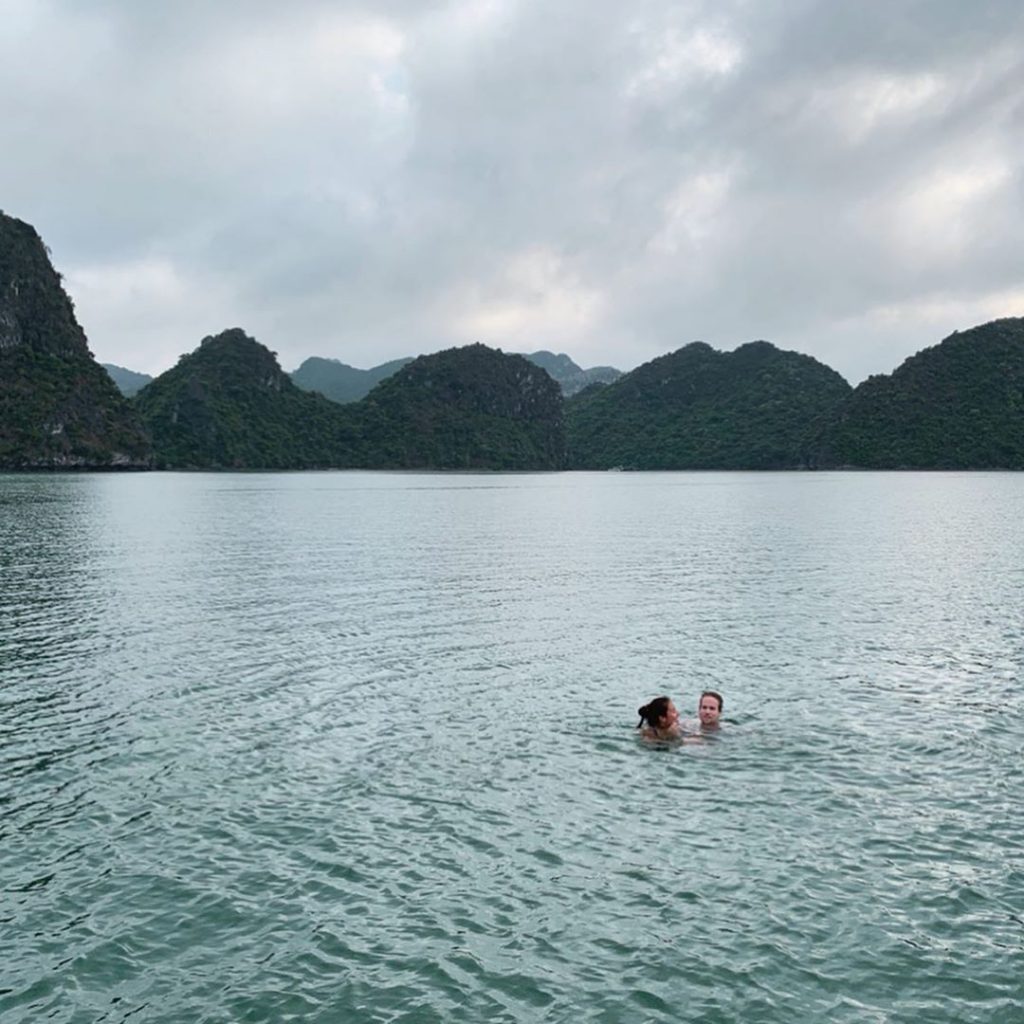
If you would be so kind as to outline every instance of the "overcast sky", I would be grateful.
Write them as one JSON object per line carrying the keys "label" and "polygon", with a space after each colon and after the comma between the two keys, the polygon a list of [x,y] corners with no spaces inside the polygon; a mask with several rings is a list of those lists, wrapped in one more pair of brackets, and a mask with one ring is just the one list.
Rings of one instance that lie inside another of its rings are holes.
{"label": "overcast sky", "polygon": [[159,374],[207,335],[238,325],[276,352],[288,371],[313,354],[368,367],[389,359],[479,341],[506,351],[563,350],[584,366],[611,364],[626,370],[698,338],[724,350],[757,338],[813,355],[856,383],[951,333],[997,317],[1024,314],[1024,5],[1018,0],[857,0],[683,0],[333,0],[178,0],[173,5],[121,0],[0,0],[0,209],[34,224],[53,253],[97,359]]}

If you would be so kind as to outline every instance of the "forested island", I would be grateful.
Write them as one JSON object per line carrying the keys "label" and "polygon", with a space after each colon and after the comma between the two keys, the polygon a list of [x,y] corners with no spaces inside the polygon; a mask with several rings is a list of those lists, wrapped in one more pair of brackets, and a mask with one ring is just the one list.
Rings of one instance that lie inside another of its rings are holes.
{"label": "forested island", "polygon": [[544,371],[525,360],[475,344],[413,359],[375,387],[361,401],[341,404],[297,387],[280,367],[274,354],[238,328],[204,339],[200,347],[142,390],[134,402],[153,440],[155,463],[160,468],[296,468],[562,469],[566,466],[562,400],[557,385]]}
{"label": "forested island", "polygon": [[366,371],[314,356],[288,375],[271,351],[237,327],[209,336],[157,379],[96,362],[41,238],[30,225],[0,213],[0,469],[288,469],[333,468],[521,470],[600,469],[1024,469],[1024,318],[1006,318],[960,332],[904,361],[892,374],[872,376],[854,389],[832,369],[810,357],[757,340],[725,353],[696,341],[623,374],[611,367],[581,368],[563,353],[507,354],[480,344],[394,361]]}
{"label": "forested island", "polygon": [[0,468],[71,468],[105,466],[146,469],[152,462],[152,447],[138,414],[95,360],[42,240],[30,225],[0,213]]}
{"label": "forested island", "polygon": [[[389,377],[411,361],[413,357],[406,357],[384,363],[366,370],[353,367],[338,360],[319,357],[309,357],[290,375],[292,380],[302,390],[318,392],[331,400],[342,404],[359,401],[367,395],[376,384]],[[623,375],[616,368],[605,366],[583,369],[564,353],[557,354],[544,350],[523,355],[526,359],[545,370],[559,385],[564,396],[568,398],[594,383],[610,383]],[[126,395],[132,394],[143,385],[136,386],[136,378],[144,375],[126,376],[132,372],[104,364]]]}
{"label": "forested island", "polygon": [[838,373],[810,357],[781,350],[761,340],[724,354],[699,341],[641,366],[607,387],[586,390],[568,403],[569,461],[575,467],[593,469],[784,469],[802,466],[807,442],[822,419],[849,397],[851,387]]}

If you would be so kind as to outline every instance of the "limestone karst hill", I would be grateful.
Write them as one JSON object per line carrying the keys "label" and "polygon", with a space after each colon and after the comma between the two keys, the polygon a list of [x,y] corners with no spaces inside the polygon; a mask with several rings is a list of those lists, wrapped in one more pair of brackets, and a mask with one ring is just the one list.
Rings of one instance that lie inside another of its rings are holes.
{"label": "limestone karst hill", "polygon": [[87,340],[40,237],[31,225],[0,213],[0,468],[146,468],[150,465],[151,446],[136,413],[89,351]]}
{"label": "limestone karst hill", "polygon": [[[0,213],[0,469],[146,467],[268,469],[302,468],[535,469],[785,469],[789,468],[1024,469],[1024,318],[1001,319],[960,332],[908,359],[891,374],[871,377],[855,389],[818,360],[760,341],[723,353],[697,341],[617,378],[611,367],[582,371],[567,355],[540,351],[524,357],[475,344],[359,371],[332,360],[306,360],[316,370],[328,369],[353,390],[327,397],[298,388],[270,351],[237,328],[210,337],[128,402],[93,356],[44,244],[32,226]],[[585,377],[599,372],[605,382],[563,400]],[[144,379],[112,366],[129,389]]]}
{"label": "limestone karst hill", "polygon": [[809,450],[808,464],[816,468],[937,469],[983,468],[1024,469],[1024,318],[1003,318],[957,333],[909,358],[891,374],[868,377],[836,410]]}
{"label": "limestone karst hill", "polygon": [[524,358],[476,344],[419,357],[379,384],[359,405],[374,456],[381,465],[409,468],[418,467],[523,470],[565,468],[566,460],[562,396],[558,385],[547,373]]}
{"label": "limestone karst hill", "polygon": [[808,437],[813,435],[818,423],[850,393],[850,386],[838,373],[809,356],[780,350],[765,341],[747,343],[732,352],[722,353],[699,341],[641,366],[603,388],[585,390],[566,405],[570,464],[575,468],[604,469],[619,467],[635,469],[779,469],[800,467]]}
{"label": "limestone karst hill", "polygon": [[[309,357],[291,375],[292,379],[302,390],[317,391],[339,404],[357,401],[365,397],[374,386],[394,374],[411,361],[411,357],[393,360],[365,370],[356,368],[336,359]],[[620,371],[607,365],[583,369],[564,353],[555,354],[549,351],[542,350],[522,355],[529,361],[545,370],[560,386],[564,396],[569,397],[593,383],[610,383],[622,375]]]}
{"label": "limestone karst hill", "polygon": [[144,387],[134,400],[153,438],[158,466],[171,468],[296,469],[356,464],[359,444],[343,408],[320,395],[301,391],[280,367],[274,354],[238,327],[204,339],[196,350],[181,357],[177,365]]}
{"label": "limestone karst hill", "polygon": [[526,360],[477,345],[417,358],[380,383],[362,401],[342,405],[296,387],[269,350],[237,328],[206,338],[199,347],[141,391],[135,401],[153,438],[158,466],[185,468],[306,468],[551,469],[565,466],[565,446],[561,397],[556,382]]}
{"label": "limestone karst hill", "polygon": [[541,367],[554,379],[558,382],[565,397],[571,397],[590,385],[611,383],[622,376],[622,372],[611,366],[600,366],[583,369],[570,357],[564,353],[556,354],[545,349],[524,355],[528,360]]}

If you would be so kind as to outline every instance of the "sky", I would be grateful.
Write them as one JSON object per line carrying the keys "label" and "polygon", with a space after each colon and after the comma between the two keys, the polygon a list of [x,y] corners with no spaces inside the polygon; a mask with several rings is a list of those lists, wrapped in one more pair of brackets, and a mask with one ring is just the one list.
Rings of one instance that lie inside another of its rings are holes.
{"label": "sky", "polygon": [[814,356],[855,384],[953,333],[998,317],[1024,315],[1024,5],[1018,0],[712,0],[332,0],[178,0],[174,5],[115,0],[0,0],[0,210],[31,223],[47,243],[97,359],[156,375],[212,334],[237,325],[275,352],[286,371],[315,355],[367,368],[391,359],[477,342],[511,352],[564,351],[582,366],[633,367],[698,339],[724,351],[757,338]]}

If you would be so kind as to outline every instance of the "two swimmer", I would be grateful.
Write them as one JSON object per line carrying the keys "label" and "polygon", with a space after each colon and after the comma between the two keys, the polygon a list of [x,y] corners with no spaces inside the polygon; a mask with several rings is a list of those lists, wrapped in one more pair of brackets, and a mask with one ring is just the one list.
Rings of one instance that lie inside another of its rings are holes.
{"label": "two swimmer", "polygon": [[644,739],[655,740],[676,740],[695,733],[698,735],[716,731],[719,727],[719,720],[723,705],[723,699],[719,693],[708,690],[701,693],[698,705],[698,719],[681,722],[678,711],[670,698],[666,696],[657,697],[639,709],[640,721],[637,727]]}

